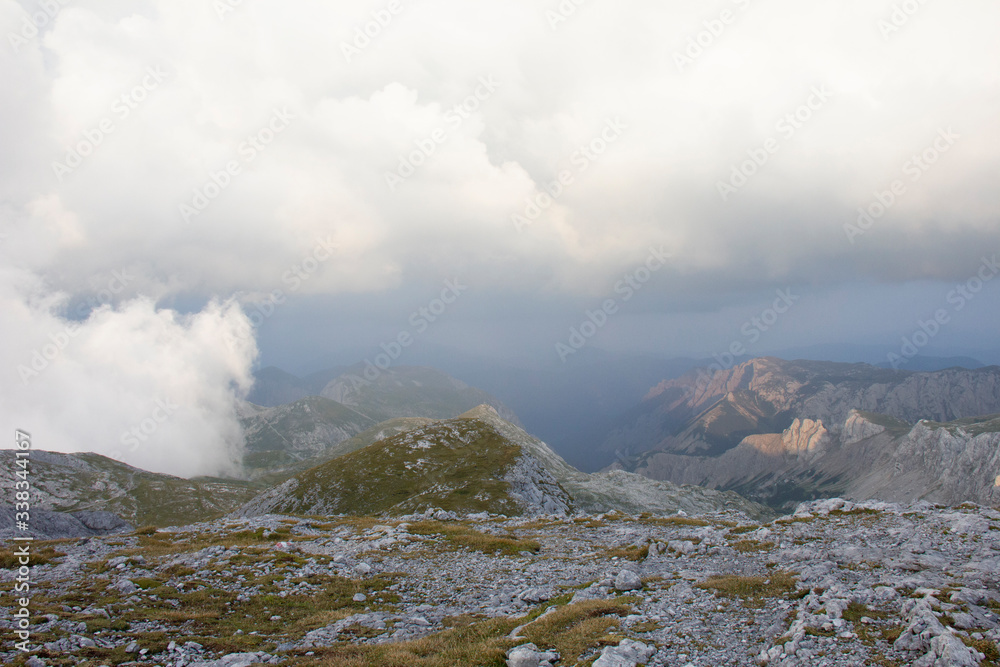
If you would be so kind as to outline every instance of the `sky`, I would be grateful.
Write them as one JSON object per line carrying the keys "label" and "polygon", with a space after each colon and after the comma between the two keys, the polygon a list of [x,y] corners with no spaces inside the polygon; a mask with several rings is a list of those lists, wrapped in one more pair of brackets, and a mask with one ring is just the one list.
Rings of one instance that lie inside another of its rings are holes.
{"label": "sky", "polygon": [[911,353],[992,355],[999,346],[1000,128],[1000,6],[993,2],[725,0],[703,3],[597,0],[549,2],[177,0],[0,0],[0,336],[0,416],[7,430],[31,430],[40,449],[99,452],[172,475],[236,472],[241,444],[236,414],[256,366],[273,363],[296,372],[383,355],[400,364],[435,351],[546,364],[572,363],[585,346],[617,352],[723,359],[819,344],[867,345],[902,360]]}

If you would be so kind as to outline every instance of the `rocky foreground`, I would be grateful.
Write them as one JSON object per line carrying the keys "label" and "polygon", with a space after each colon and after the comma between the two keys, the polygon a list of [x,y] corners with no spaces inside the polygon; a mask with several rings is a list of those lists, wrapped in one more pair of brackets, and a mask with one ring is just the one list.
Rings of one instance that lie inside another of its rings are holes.
{"label": "rocky foreground", "polygon": [[31,654],[14,650],[15,560],[4,552],[1,662],[14,664],[85,665],[450,665],[530,667],[557,665],[629,666],[634,665],[1000,665],[1000,511],[973,506],[954,508],[825,500],[801,505],[794,514],[761,525],[731,511],[701,516],[603,515],[512,519],[484,514],[460,517],[444,510],[390,519],[266,516],[218,521],[185,527],[35,544],[40,562],[32,565]]}

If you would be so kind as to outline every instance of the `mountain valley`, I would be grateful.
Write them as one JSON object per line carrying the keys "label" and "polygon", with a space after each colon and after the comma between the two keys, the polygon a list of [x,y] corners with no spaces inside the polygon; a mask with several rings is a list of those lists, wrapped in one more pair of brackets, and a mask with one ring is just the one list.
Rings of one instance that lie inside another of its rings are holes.
{"label": "mountain valley", "polygon": [[[247,402],[239,407],[246,441],[245,480],[183,479],[140,470],[99,455],[32,452],[34,536],[31,561],[34,649],[27,654],[0,646],[2,660],[22,665],[148,665],[238,667],[255,664],[558,667],[761,665],[1000,665],[1000,368],[950,369],[929,373],[764,358],[718,372],[696,371],[655,385],[640,405],[624,414],[602,442],[618,461],[604,472],[584,473],[524,428],[513,411],[488,394],[431,369],[404,367],[358,383],[357,367],[306,382],[271,372],[256,395],[292,399],[270,407]],[[19,564],[13,541],[0,554],[5,629],[14,636],[13,591]],[[18,536],[11,511],[0,515],[0,539]]]}

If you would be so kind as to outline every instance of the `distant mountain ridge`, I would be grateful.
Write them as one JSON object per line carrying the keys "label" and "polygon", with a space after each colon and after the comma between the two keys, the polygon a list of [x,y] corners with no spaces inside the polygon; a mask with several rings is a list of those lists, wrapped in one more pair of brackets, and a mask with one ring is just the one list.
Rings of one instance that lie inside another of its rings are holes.
{"label": "distant mountain ridge", "polygon": [[[480,404],[489,404],[510,421],[520,423],[514,412],[493,396],[434,369],[404,366],[391,368],[372,375],[363,364],[342,370],[322,385],[318,395],[307,395],[286,404],[269,407],[245,403],[240,407],[240,420],[245,439],[244,466],[251,478],[265,480],[283,479],[323,460],[353,451],[350,444],[346,450],[341,445],[371,429],[384,433],[394,432],[421,425],[431,420],[455,417]],[[277,369],[265,369],[258,376],[257,395],[288,396],[307,389],[307,383]],[[334,371],[324,371],[310,375],[313,390]]]}
{"label": "distant mountain ridge", "polygon": [[338,367],[316,372],[302,379],[275,367],[267,367],[254,372],[255,383],[247,398],[248,403],[267,408],[287,405],[308,397],[319,396],[352,408],[377,423],[389,419],[410,417],[440,419],[453,417],[483,403],[493,406],[507,419],[520,424],[515,412],[494,396],[457,379],[440,370],[419,366],[396,366],[380,369],[368,364],[357,364],[349,367]]}
{"label": "distant mountain ridge", "polygon": [[[244,481],[208,478],[184,479],[139,469],[101,455],[90,453],[67,454],[37,450],[31,453],[32,508],[37,510],[78,514],[113,513],[133,526],[155,525],[159,526],[184,525],[214,518],[229,512],[259,493],[261,487]],[[0,461],[13,469],[14,450],[0,450]]]}
{"label": "distant mountain ridge", "polygon": [[821,421],[797,420],[784,433],[749,435],[738,446],[715,458],[650,452],[638,458],[633,470],[649,477],[734,491],[748,498],[780,509],[787,509],[802,501],[837,496],[859,501],[874,499],[892,502],[923,500],[950,506],[969,501],[986,506],[1000,504],[1000,414],[941,423],[923,421],[911,426],[887,416],[853,411],[835,437]]}
{"label": "distant mountain ridge", "polygon": [[243,464],[250,469],[284,466],[321,456],[330,448],[376,425],[375,420],[347,406],[319,396],[310,396],[288,404],[270,408],[263,408],[251,405],[245,406],[241,421],[246,444]]}
{"label": "distant mountain ridge", "polygon": [[763,516],[767,510],[734,494],[657,482],[623,471],[590,475],[576,470],[543,443],[501,417],[492,406],[482,405],[456,418],[438,421],[394,435],[301,473],[248,502],[235,514],[249,516],[270,513],[318,514],[406,514],[436,508],[463,513],[490,512],[510,515],[561,514],[571,511],[675,512],[681,509],[698,513],[733,508],[753,516]]}
{"label": "distant mountain ridge", "polygon": [[315,372],[303,377],[296,376],[276,367],[271,366],[257,370],[254,374],[255,382],[247,398],[248,402],[265,407],[273,407],[294,402],[309,396],[318,396],[322,390],[330,381],[344,372],[344,367],[335,367]]}
{"label": "distant mountain ridge", "polygon": [[605,447],[619,451],[618,468],[635,471],[652,478],[736,491],[759,502],[785,507],[796,501],[832,495],[907,501],[925,497],[940,502],[994,502],[994,476],[1000,475],[1000,463],[990,446],[991,430],[1000,423],[988,415],[1000,412],[1000,366],[972,370],[953,368],[929,373],[884,369],[864,364],[843,364],[759,358],[716,373],[702,370],[657,385],[605,441]]}
{"label": "distant mountain ridge", "polygon": [[491,405],[505,419],[520,424],[515,413],[495,397],[486,392],[471,386],[441,371],[432,368],[412,366],[396,366],[381,370],[369,365],[359,364],[348,369],[325,386],[319,395],[349,406],[378,421],[396,418],[416,418],[448,419],[482,404]]}
{"label": "distant mountain ridge", "polygon": [[888,415],[912,424],[921,419],[945,422],[956,419],[1000,412],[1000,366],[970,370],[955,368],[929,373],[878,368],[870,365],[757,358],[723,371],[694,370],[675,380],[664,381],[651,389],[641,404],[625,415],[607,436],[600,449],[632,455],[654,450],[683,455],[718,456],[739,444],[749,434],[783,432],[796,418],[820,420],[836,433],[853,409]]}

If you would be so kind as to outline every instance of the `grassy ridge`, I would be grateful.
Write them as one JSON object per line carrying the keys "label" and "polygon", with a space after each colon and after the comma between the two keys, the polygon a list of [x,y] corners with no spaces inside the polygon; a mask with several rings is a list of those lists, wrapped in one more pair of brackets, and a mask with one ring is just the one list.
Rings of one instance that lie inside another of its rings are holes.
{"label": "grassy ridge", "polygon": [[508,441],[491,426],[479,420],[462,419],[439,423],[426,428],[399,434],[306,471],[298,477],[299,484],[289,499],[278,507],[276,511],[301,512],[320,506],[325,513],[368,515],[391,511],[412,512],[432,506],[460,512],[491,512],[511,515],[520,513],[520,509],[509,496],[509,483],[502,479],[515,463],[521,452],[520,448]]}

